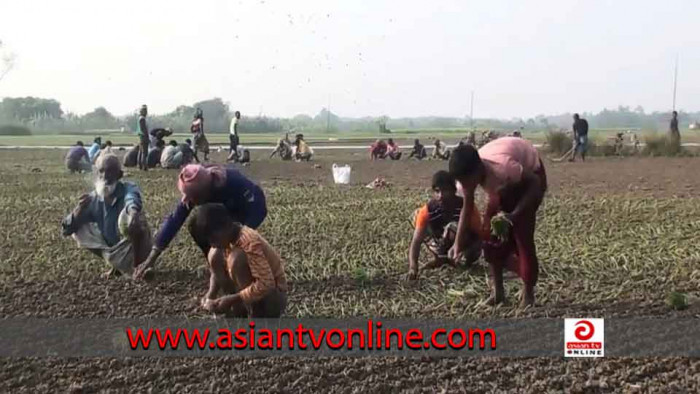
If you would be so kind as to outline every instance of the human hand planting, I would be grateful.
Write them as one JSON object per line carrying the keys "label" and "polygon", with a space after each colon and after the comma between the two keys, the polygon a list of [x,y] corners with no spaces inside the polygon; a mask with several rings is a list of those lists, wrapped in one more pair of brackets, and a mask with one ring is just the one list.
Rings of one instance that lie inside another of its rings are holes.
{"label": "human hand planting", "polygon": [[459,260],[462,256],[463,252],[459,249],[456,242],[455,243],[448,251],[447,256],[447,257],[453,261],[459,261]]}
{"label": "human hand planting", "polygon": [[92,197],[88,194],[84,194],[80,196],[78,205],[76,207],[73,212],[73,217],[80,217],[82,214],[87,208],[92,200]]}

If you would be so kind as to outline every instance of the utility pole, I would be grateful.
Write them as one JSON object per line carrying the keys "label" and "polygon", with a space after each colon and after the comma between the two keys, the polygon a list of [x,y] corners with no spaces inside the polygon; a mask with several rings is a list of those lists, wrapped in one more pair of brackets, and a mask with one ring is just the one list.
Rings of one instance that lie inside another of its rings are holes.
{"label": "utility pole", "polygon": [[329,133],[330,129],[330,94],[328,97],[327,115],[327,128],[326,132]]}
{"label": "utility pole", "polygon": [[472,89],[471,94],[470,113],[470,120],[471,126],[473,129],[474,123],[473,113],[474,97],[474,92]]}
{"label": "utility pole", "polygon": [[678,55],[677,53],[675,64],[674,75],[673,96],[673,103],[672,107],[674,112],[676,109],[676,102],[677,84],[678,64]]}

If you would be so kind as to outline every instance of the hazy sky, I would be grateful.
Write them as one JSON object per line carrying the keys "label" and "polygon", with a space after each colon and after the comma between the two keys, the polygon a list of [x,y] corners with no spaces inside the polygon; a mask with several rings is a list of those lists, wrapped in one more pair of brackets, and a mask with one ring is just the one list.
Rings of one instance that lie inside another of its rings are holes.
{"label": "hazy sky", "polygon": [[132,112],[142,103],[150,104],[151,112],[160,113],[207,98],[221,97],[243,113],[288,116],[300,113],[315,114],[330,101],[331,110],[343,116],[388,115],[392,117],[432,115],[468,116],[471,90],[475,90],[475,117],[528,117],[543,113],[595,111],[620,105],[642,105],[647,111],[670,109],[675,54],[680,55],[678,107],[687,110],[700,110],[700,1],[589,0],[393,1],[367,0],[327,1],[198,1],[150,0],[146,1],[0,0],[0,40],[17,55],[16,67],[0,83],[0,97],[29,95],[59,99],[66,110],[82,113],[101,105],[118,115]]}

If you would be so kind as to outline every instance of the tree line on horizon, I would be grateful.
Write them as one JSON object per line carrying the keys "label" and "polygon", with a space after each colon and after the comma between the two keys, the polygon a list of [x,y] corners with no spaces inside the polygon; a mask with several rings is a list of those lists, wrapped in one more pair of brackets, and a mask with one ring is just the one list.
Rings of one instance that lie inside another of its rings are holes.
{"label": "tree line on horizon", "polygon": [[[441,117],[435,116],[392,118],[386,116],[353,118],[338,116],[324,108],[314,116],[302,114],[287,118],[243,114],[239,129],[243,133],[326,132],[388,132],[392,130],[449,129],[481,129],[510,130],[522,128],[527,131],[570,129],[573,112],[551,116],[539,115],[533,118],[491,119],[471,119],[467,117]],[[136,129],[137,113],[117,117],[104,107],[97,107],[93,111],[80,115],[62,110],[60,102],[54,99],[27,97],[11,98],[7,97],[0,102],[0,134],[22,134],[77,133],[98,130],[122,130],[133,133]],[[206,132],[227,132],[234,110],[219,97],[187,105],[181,105],[167,114],[149,114],[149,127],[170,127],[176,133],[187,132],[197,107],[204,112]],[[647,131],[666,131],[670,117],[670,111],[646,113],[640,105],[635,108],[620,106],[615,109],[604,109],[597,113],[582,112],[581,116],[587,119],[593,129],[626,128]],[[681,112],[679,117],[684,126],[700,120],[700,112]]]}

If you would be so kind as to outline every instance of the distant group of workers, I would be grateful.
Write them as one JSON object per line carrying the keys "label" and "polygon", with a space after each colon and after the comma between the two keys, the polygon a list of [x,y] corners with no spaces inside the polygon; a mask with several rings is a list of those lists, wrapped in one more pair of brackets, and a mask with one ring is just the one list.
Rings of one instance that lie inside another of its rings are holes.
{"label": "distant group of workers", "polygon": [[[398,146],[391,137],[387,141],[381,140],[376,140],[370,147],[370,159],[373,160],[383,159],[400,160],[403,154]],[[443,160],[448,160],[450,155],[450,151],[444,143],[438,139],[435,139],[434,148],[431,157],[432,159]],[[428,158],[428,155],[425,146],[421,144],[419,139],[415,139],[414,144],[408,158],[411,159],[422,160]]]}
{"label": "distant group of workers", "polygon": [[[444,142],[436,138],[434,141],[434,145],[432,153],[429,157],[426,149],[419,139],[414,139],[414,144],[408,156],[409,159],[423,160],[428,158],[435,160],[449,160],[451,155],[451,151]],[[375,141],[370,147],[370,160],[386,159],[397,160],[402,158],[402,153],[397,145],[391,137],[386,142],[381,139]],[[469,132],[467,136],[458,142],[458,146],[465,145],[470,145],[478,148],[498,138],[500,136],[494,131],[487,130],[482,133],[481,140],[477,141],[475,132]],[[522,134],[520,130],[516,130],[509,136],[521,138]]]}
{"label": "distant group of workers", "polygon": [[87,172],[91,171],[93,165],[101,155],[112,153],[112,142],[108,140],[103,144],[101,138],[102,137],[96,137],[89,149],[85,149],[83,141],[77,141],[75,145],[69,149],[65,157],[65,164],[68,170],[73,173]]}
{"label": "distant group of workers", "polygon": [[[166,145],[165,138],[172,135],[173,131],[169,128],[157,128],[149,129],[147,120],[148,112],[148,105],[142,105],[140,109],[136,127],[139,141],[128,150],[123,159],[123,167],[136,167],[145,171],[159,166],[168,169],[177,169],[194,162],[205,162],[209,160],[210,147],[204,132],[204,120],[203,111],[197,107],[190,128],[194,142],[189,138],[183,143],[179,143],[175,140],[170,140]],[[86,150],[82,141],[77,141],[75,146],[71,148],[65,158],[66,166],[70,172],[90,172],[92,168],[101,153],[112,151],[112,141],[106,141],[103,145],[100,137],[96,137],[92,146]],[[246,149],[241,149],[238,133],[238,126],[241,115],[237,110],[231,122],[230,131],[230,146],[227,161],[231,161],[245,164],[250,162],[250,152]],[[198,152],[204,153],[201,161]]]}
{"label": "distant group of workers", "polygon": [[293,159],[298,162],[303,161],[310,161],[313,157],[314,153],[313,150],[304,139],[304,134],[296,134],[295,139],[292,143],[289,138],[289,133],[286,133],[284,139],[279,139],[276,146],[269,156],[271,158],[277,155],[284,161],[292,160]]}

